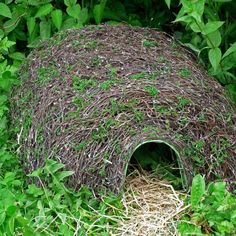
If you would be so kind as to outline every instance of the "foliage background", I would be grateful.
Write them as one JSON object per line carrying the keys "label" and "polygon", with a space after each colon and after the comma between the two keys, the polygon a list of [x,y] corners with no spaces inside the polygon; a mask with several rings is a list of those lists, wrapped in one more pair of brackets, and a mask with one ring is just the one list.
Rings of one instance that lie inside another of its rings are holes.
{"label": "foliage background", "polygon": [[[113,24],[119,23],[156,28],[171,34],[187,47],[196,52],[199,58],[199,62],[225,87],[232,101],[236,102],[236,1],[230,0],[121,0],[117,1],[107,0],[17,0],[0,0],[0,7],[0,172],[0,232],[11,236],[17,232],[26,235],[38,234],[43,235],[57,234],[62,235],[71,235],[80,227],[80,235],[88,232],[92,235],[106,235],[107,230],[104,225],[116,222],[107,215],[120,215],[122,207],[116,197],[108,197],[103,202],[93,201],[89,198],[93,195],[86,189],[82,189],[80,193],[71,193],[63,184],[63,179],[71,174],[64,171],[62,166],[50,161],[45,168],[33,174],[35,178],[39,178],[43,175],[51,178],[54,185],[40,189],[33,185],[27,185],[17,158],[17,142],[11,139],[14,130],[8,130],[9,123],[8,114],[9,108],[8,99],[12,85],[19,83],[16,72],[22,62],[28,54],[40,41],[48,38],[58,31],[70,28],[80,28],[88,24],[98,24],[102,23]],[[227,230],[220,232],[218,228],[219,235],[223,235],[236,225],[235,219],[236,210],[230,209],[232,218],[226,220],[222,215],[221,222],[227,222],[223,225]],[[230,198],[231,204],[236,202]],[[229,220],[230,226],[226,227]],[[225,210],[229,206],[227,202]],[[113,205],[115,208],[107,208]],[[199,213],[199,208],[195,211]],[[216,220],[212,220],[213,224]]]}

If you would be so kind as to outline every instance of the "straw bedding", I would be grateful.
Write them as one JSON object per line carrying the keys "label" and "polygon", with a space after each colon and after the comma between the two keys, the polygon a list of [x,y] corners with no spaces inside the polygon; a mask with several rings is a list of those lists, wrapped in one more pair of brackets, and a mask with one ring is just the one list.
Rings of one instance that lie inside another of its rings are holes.
{"label": "straw bedding", "polygon": [[174,236],[178,235],[176,224],[177,221],[181,215],[189,206],[184,205],[185,194],[179,191],[175,191],[171,184],[164,180],[160,180],[158,177],[143,170],[141,174],[138,170],[135,170],[127,177],[122,201],[125,208],[124,218],[118,222],[118,226],[112,233],[113,236],[155,236],[159,235],[166,236]]}

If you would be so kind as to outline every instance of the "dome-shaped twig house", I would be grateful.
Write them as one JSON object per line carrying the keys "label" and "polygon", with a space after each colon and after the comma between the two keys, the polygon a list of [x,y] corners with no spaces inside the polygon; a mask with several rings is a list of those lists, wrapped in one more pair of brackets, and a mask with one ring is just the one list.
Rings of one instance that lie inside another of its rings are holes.
{"label": "dome-shaped twig house", "polygon": [[21,85],[14,89],[13,98],[12,114],[13,124],[18,123],[18,137],[22,163],[27,173],[44,164],[46,158],[55,159],[65,164],[66,168],[74,171],[74,175],[70,177],[69,184],[76,189],[85,184],[96,190],[104,186],[115,192],[119,192],[125,179],[127,169],[131,156],[137,148],[148,143],[166,144],[174,154],[181,173],[183,184],[188,185],[195,173],[200,172],[209,180],[220,177],[224,180],[233,188],[236,177],[236,129],[234,109],[226,98],[220,85],[207,75],[201,67],[196,62],[193,55],[165,34],[150,29],[136,28],[125,26],[92,26],[79,30],[70,30],[59,33],[48,41],[44,42],[30,54],[27,61],[20,70]]}

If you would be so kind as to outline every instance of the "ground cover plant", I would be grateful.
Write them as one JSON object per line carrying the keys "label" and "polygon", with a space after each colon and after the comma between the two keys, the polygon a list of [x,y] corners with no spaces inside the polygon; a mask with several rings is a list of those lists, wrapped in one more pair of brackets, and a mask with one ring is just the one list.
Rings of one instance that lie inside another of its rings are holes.
{"label": "ground cover plant", "polygon": [[[236,81],[235,77],[236,55],[235,15],[236,5],[235,1],[225,0],[206,1],[202,0],[194,1],[178,0],[153,1],[149,0],[121,1],[85,1],[68,0],[62,1],[42,0],[18,1],[6,0],[0,2],[0,232],[4,235],[73,235],[76,231],[78,235],[108,235],[109,227],[117,222],[122,215],[122,206],[119,199],[111,195],[105,195],[101,202],[93,198],[93,193],[88,189],[84,188],[78,193],[72,192],[64,186],[63,180],[72,173],[63,171],[63,165],[49,161],[44,168],[32,173],[32,177],[40,180],[44,175],[52,182],[46,188],[43,184],[41,188],[32,184],[28,185],[17,157],[17,140],[14,136],[14,129],[9,129],[9,103],[8,98],[12,86],[18,82],[15,72],[31,49],[41,40],[48,38],[58,31],[69,28],[78,28],[90,23],[97,24],[104,22],[111,24],[121,23],[134,25],[154,27],[172,33],[188,47],[198,53],[199,60],[209,71],[227,90],[232,100],[236,102]],[[225,189],[225,184],[221,182],[211,184],[205,190],[203,178],[198,176],[193,184],[190,203],[192,207],[179,227],[180,232],[186,236],[190,231],[192,235],[233,235],[235,227],[235,197]],[[189,73],[182,70],[183,75]],[[147,47],[151,42],[146,42]],[[105,87],[110,85],[104,83]],[[151,94],[157,91],[150,91]]]}

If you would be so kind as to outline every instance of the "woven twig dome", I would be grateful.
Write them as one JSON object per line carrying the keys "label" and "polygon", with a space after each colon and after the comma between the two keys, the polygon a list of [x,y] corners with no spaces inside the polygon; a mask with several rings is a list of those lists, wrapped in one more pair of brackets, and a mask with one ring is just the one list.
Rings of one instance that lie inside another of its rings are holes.
{"label": "woven twig dome", "polygon": [[69,185],[77,189],[82,185],[88,185],[96,191],[101,188],[105,187],[115,192],[119,192],[125,179],[127,166],[132,155],[137,146],[150,140],[157,140],[162,141],[174,148],[179,155],[179,166],[182,170],[182,178],[186,178],[186,183],[190,183],[195,173],[200,172],[209,180],[220,177],[224,180],[233,188],[236,177],[235,167],[236,163],[236,121],[234,108],[226,97],[222,88],[214,79],[210,77],[196,61],[193,55],[165,34],[151,29],[125,26],[110,26],[102,25],[64,31],[43,43],[30,54],[20,71],[21,85],[14,89],[12,97],[12,114],[13,124],[18,124],[18,138],[22,164],[26,172],[29,173],[44,164],[46,158],[57,160],[65,164],[66,168],[76,172],[69,178]]}

